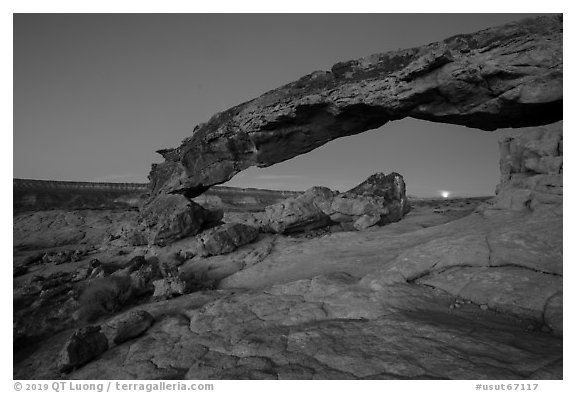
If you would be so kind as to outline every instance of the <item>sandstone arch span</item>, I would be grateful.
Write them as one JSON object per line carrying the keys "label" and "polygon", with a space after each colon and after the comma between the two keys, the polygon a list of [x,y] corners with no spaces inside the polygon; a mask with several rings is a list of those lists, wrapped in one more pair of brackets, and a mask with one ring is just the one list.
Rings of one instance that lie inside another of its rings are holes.
{"label": "sandstone arch span", "polygon": [[242,104],[215,115],[206,123],[198,125],[190,136],[178,148],[159,150],[166,162],[153,165],[150,174],[152,197],[160,193],[179,193],[191,197],[197,196],[213,185],[225,182],[241,171],[252,166],[266,167],[310,151],[336,138],[357,134],[381,126],[390,121],[411,117],[437,122],[458,124],[487,131],[505,127],[524,127],[548,124],[562,119],[563,75],[562,16],[532,18],[471,34],[454,36],[443,41],[415,48],[372,55],[361,59],[338,63],[329,71],[318,71]]}

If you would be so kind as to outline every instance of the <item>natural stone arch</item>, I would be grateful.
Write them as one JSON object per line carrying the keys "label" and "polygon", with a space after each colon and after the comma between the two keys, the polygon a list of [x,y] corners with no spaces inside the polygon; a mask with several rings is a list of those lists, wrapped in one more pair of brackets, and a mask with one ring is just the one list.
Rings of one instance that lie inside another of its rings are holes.
{"label": "natural stone arch", "polygon": [[160,193],[180,193],[192,198],[213,185],[223,183],[250,166],[266,167],[310,151],[336,138],[357,134],[381,126],[390,121],[410,117],[437,122],[450,123],[491,131],[498,128],[536,126],[562,120],[562,52],[562,17],[555,16],[533,18],[471,34],[454,36],[443,41],[415,48],[373,55],[361,59],[336,64],[331,71],[318,71],[214,116],[207,122],[196,127],[192,136],[184,140],[180,148],[159,150],[165,159],[165,163],[153,165],[150,175],[152,197]]}

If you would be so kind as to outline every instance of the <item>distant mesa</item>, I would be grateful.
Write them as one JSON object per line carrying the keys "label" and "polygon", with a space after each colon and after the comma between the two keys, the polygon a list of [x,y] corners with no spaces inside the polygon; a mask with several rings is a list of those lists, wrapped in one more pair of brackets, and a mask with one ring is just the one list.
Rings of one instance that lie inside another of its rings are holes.
{"label": "distant mesa", "polygon": [[24,179],[13,179],[13,204],[14,212],[48,210],[109,209],[136,209],[141,202],[148,197],[148,183],[102,183]]}
{"label": "distant mesa", "polygon": [[[103,183],[24,179],[15,179],[13,181],[13,206],[14,212],[49,210],[70,210],[87,209],[120,210],[131,209],[136,210],[149,197],[149,183]],[[300,191],[282,191],[218,186],[209,190],[204,194],[194,199],[195,202],[206,208],[230,211],[260,211],[265,207],[286,198],[301,195]]]}

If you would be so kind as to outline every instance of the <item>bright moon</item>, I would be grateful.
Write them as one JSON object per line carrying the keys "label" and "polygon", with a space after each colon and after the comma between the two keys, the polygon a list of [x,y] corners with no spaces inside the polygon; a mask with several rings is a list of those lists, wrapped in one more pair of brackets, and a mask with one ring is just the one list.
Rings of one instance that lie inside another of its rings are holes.
{"label": "bright moon", "polygon": [[450,192],[448,191],[441,191],[441,194],[443,198],[448,198],[450,196]]}

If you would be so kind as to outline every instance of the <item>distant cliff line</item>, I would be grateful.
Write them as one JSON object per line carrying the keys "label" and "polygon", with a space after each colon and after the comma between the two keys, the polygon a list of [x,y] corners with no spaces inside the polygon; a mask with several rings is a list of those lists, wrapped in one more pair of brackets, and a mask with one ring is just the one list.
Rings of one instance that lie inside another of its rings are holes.
{"label": "distant cliff line", "polygon": [[[26,179],[13,178],[13,207],[15,212],[61,209],[65,210],[88,209],[135,209],[147,197],[149,190],[148,183],[108,183],[65,181]],[[302,191],[282,191],[248,188],[241,188],[221,186],[214,186],[204,194],[194,199],[198,203],[208,208],[213,208],[231,211],[258,211],[269,205],[290,197],[298,196]]]}
{"label": "distant cliff line", "polygon": [[[13,190],[37,189],[72,190],[89,190],[132,191],[148,192],[149,183],[124,183],[102,182],[57,181],[55,180],[49,180],[27,179],[13,178]],[[216,194],[245,192],[251,193],[255,192],[259,193],[276,195],[280,193],[287,197],[300,195],[303,191],[275,190],[252,188],[246,188],[222,186],[214,186],[206,192],[209,194],[214,193]]]}
{"label": "distant cliff line", "polygon": [[123,191],[138,191],[147,192],[148,188],[148,183],[120,183],[98,182],[59,181],[51,180],[21,179],[15,178],[13,180],[13,186],[14,190],[35,189],[71,190],[100,190]]}

